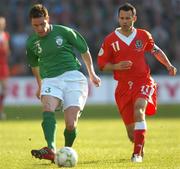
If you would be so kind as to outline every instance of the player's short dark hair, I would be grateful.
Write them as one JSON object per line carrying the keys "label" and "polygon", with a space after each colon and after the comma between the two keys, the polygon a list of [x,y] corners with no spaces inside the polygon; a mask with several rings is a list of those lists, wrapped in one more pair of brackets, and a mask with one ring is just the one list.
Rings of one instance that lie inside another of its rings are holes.
{"label": "player's short dark hair", "polygon": [[136,14],[136,8],[134,6],[129,3],[124,3],[126,4],[121,5],[118,10],[118,17],[119,15],[121,10],[126,11],[127,11],[131,10],[134,17]]}
{"label": "player's short dark hair", "polygon": [[35,18],[44,17],[48,17],[48,11],[46,7],[41,4],[35,4],[35,6],[34,4],[30,10],[29,15],[29,17],[30,19]]}

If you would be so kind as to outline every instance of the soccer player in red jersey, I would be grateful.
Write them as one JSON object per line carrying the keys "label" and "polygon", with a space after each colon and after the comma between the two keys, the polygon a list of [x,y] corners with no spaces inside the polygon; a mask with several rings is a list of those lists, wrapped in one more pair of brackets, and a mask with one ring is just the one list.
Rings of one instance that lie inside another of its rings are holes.
{"label": "soccer player in red jersey", "polygon": [[9,75],[8,60],[9,50],[10,52],[9,45],[9,35],[6,31],[5,33],[6,21],[6,19],[2,16],[0,16],[0,120],[2,120],[6,119],[6,115],[3,111],[3,102],[6,94],[7,88],[7,79]]}
{"label": "soccer player in red jersey", "polygon": [[118,81],[118,83],[115,92],[115,97],[118,108],[124,123],[126,127],[128,137],[134,144],[134,148],[133,153],[131,159],[132,162],[142,162],[143,158],[143,149],[145,141],[145,134],[147,129],[145,117],[145,114],[150,115],[155,114],[156,110],[156,85],[150,74],[150,69],[146,62],[145,57],[145,52],[149,52],[161,63],[168,69],[169,75],[173,76],[176,75],[176,68],[171,64],[169,60],[165,54],[160,48],[156,46],[152,37],[150,33],[143,29],[138,29],[134,27],[134,24],[137,19],[135,7],[128,3],[126,3],[119,7],[118,14],[118,19],[120,27],[116,29],[105,38],[98,55],[98,64],[99,68],[103,71],[113,71],[114,79]]}

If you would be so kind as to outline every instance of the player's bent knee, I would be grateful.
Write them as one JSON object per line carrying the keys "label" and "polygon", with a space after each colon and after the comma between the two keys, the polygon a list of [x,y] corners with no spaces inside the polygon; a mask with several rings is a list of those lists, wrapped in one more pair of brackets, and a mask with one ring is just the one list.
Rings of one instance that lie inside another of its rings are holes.
{"label": "player's bent knee", "polygon": [[55,110],[55,108],[49,104],[44,104],[43,106],[43,110],[49,112],[54,112]]}
{"label": "player's bent knee", "polygon": [[134,109],[138,111],[139,109],[140,112],[144,112],[146,108],[147,104],[147,100],[143,99],[139,99],[135,102]]}
{"label": "player's bent knee", "polygon": [[72,124],[73,125],[69,124],[67,126],[66,124],[66,129],[69,131],[71,131],[75,129],[75,126]]}

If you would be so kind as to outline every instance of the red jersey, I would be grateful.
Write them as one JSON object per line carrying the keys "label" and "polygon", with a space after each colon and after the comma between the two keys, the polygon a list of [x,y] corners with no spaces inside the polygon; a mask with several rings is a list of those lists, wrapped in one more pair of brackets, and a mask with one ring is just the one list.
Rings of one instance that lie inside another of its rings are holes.
{"label": "red jersey", "polygon": [[0,64],[7,64],[8,60],[7,58],[8,56],[8,52],[6,46],[5,48],[5,44],[8,40],[9,42],[9,34],[7,32],[3,32],[1,33],[0,34]]}
{"label": "red jersey", "polygon": [[120,62],[121,61],[130,61],[133,63],[131,69],[127,70],[115,70],[113,71],[114,77],[114,79],[119,81],[127,79],[135,79],[145,77],[149,77],[150,75],[150,71],[149,67],[146,62],[145,57],[145,55],[144,55],[146,51],[151,51],[154,45],[154,41],[150,33],[142,29],[135,29],[134,27],[132,34],[128,37],[127,37],[120,33],[117,29],[106,37],[99,52],[98,57],[98,64],[101,70],[107,63],[110,63],[115,64]]}
{"label": "red jersey", "polygon": [[115,99],[122,117],[125,124],[130,124],[134,122],[134,104],[137,98],[143,98],[147,100],[148,104],[146,110],[146,114],[151,115],[155,114],[156,108],[156,86],[153,80],[150,76],[150,69],[145,59],[145,52],[149,52],[152,51],[154,45],[154,41],[150,33],[144,30],[140,29],[135,29],[134,27],[132,34],[127,37],[121,34],[117,29],[106,37],[99,52],[98,57],[98,64],[101,70],[106,64],[110,63],[114,64],[118,63],[122,61],[131,61],[132,65],[131,69],[123,70],[114,70],[113,72],[115,80],[118,80],[118,82],[115,93]]}

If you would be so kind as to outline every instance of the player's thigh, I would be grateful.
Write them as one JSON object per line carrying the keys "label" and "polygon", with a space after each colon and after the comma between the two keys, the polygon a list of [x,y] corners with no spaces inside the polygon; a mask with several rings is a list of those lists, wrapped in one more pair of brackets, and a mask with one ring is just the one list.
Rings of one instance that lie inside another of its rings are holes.
{"label": "player's thigh", "polygon": [[46,78],[42,80],[41,91],[41,96],[47,96],[47,95],[55,97],[60,99],[61,101],[63,98],[63,87],[61,86],[64,86],[64,82],[63,80],[59,80],[58,77],[53,77],[55,78]]}
{"label": "player's thigh", "polygon": [[69,82],[66,84],[66,88],[64,92],[64,99],[63,108],[65,111],[68,107],[72,106],[76,106],[80,108],[80,110],[83,110],[84,107],[87,99],[88,93],[88,85],[86,80],[82,81],[77,81]]}
{"label": "player's thigh", "polygon": [[57,78],[45,78],[47,79],[43,79],[41,89],[41,99],[43,106],[44,111],[55,111],[55,109],[59,106],[60,102],[61,101],[63,97],[63,93],[62,90],[59,86],[60,86],[59,84],[64,82],[59,81]]}
{"label": "player's thigh", "polygon": [[136,104],[135,102],[138,98],[142,98],[146,100],[147,101],[147,105],[145,105],[145,110],[146,108],[145,113],[147,115],[154,115],[156,113],[157,105],[157,88],[156,84],[153,80],[153,78],[152,80],[151,78],[146,80],[142,83],[138,83],[135,87],[133,91],[133,97],[134,103],[135,103],[137,108],[140,106],[142,107],[143,102],[141,102],[141,101]]}
{"label": "player's thigh", "polygon": [[47,111],[54,112],[59,105],[60,104],[60,100],[57,98],[53,96],[47,95],[43,95],[41,96],[41,100],[43,107],[43,111]]}

